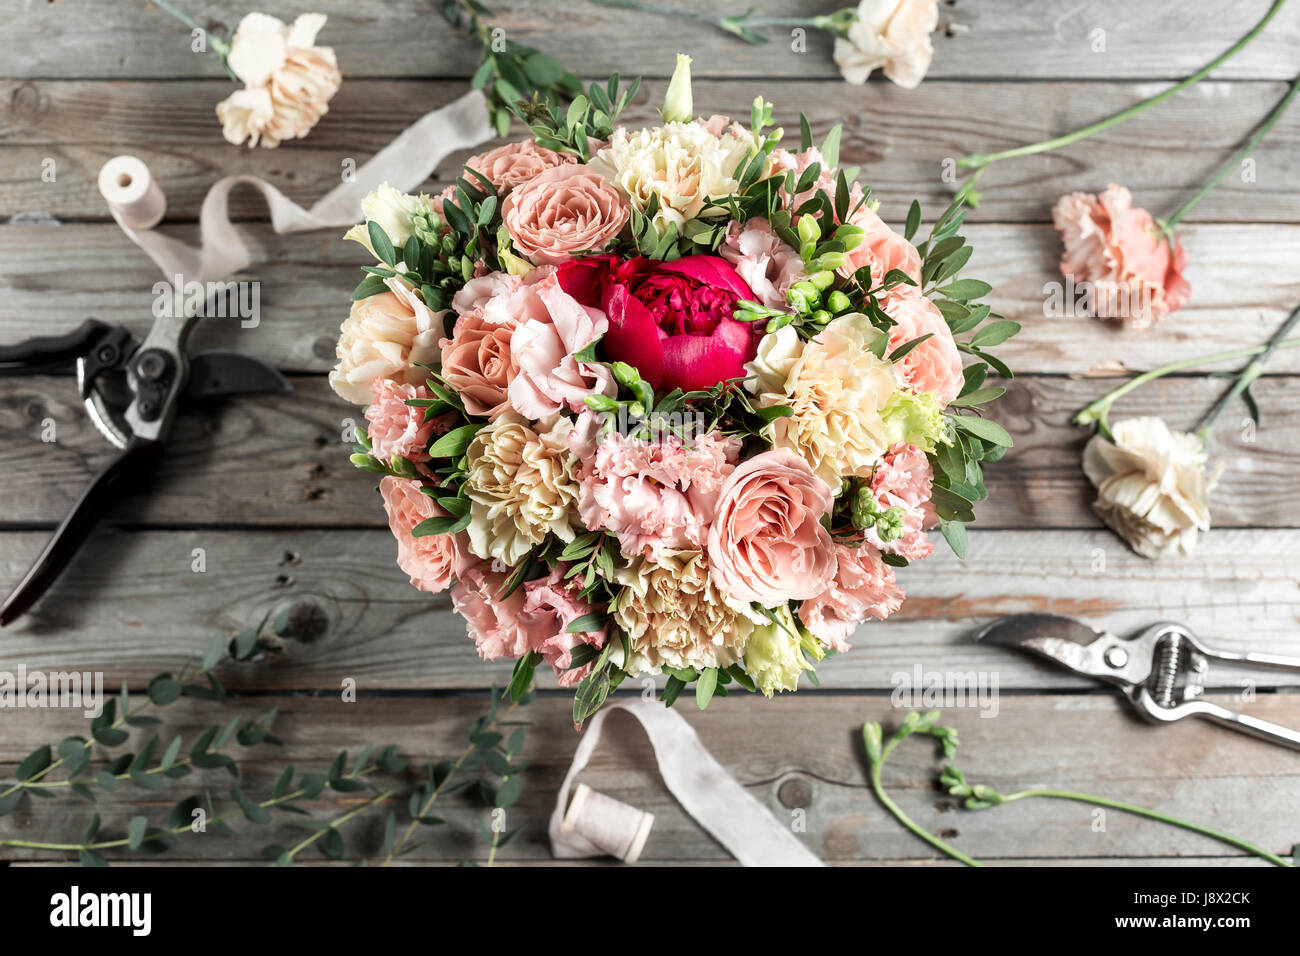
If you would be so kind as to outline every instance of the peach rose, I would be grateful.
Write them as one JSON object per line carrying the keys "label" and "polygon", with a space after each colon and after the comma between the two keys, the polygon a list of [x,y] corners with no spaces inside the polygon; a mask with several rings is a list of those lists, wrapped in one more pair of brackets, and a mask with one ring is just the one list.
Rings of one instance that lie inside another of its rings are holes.
{"label": "peach rose", "polygon": [[619,234],[628,219],[629,209],[625,197],[608,181],[587,167],[579,165],[562,165],[546,170],[512,191],[502,203],[502,217],[514,244],[521,254],[536,264],[558,264],[572,258],[573,254],[585,250],[600,251]]}
{"label": "peach rose", "polygon": [[329,375],[329,384],[339,396],[358,405],[366,405],[371,399],[371,384],[376,378],[389,379],[401,384],[423,385],[427,377],[426,370],[414,364],[435,365],[440,357],[439,338],[443,330],[442,312],[433,313],[411,288],[395,277],[385,281],[391,291],[353,301],[349,316],[342,324],[336,351],[338,363]]}
{"label": "peach rose", "polygon": [[430,440],[438,430],[438,420],[424,421],[425,407],[406,405],[409,400],[433,398],[427,387],[396,383],[385,379],[375,379],[371,384],[373,400],[364,413],[369,424],[367,432],[374,456],[389,463],[396,455],[412,462],[424,462],[430,460],[427,451]]}
{"label": "peach rose", "polygon": [[864,229],[865,235],[861,244],[846,252],[845,264],[837,271],[846,278],[864,266],[869,267],[872,287],[880,286],[889,270],[900,270],[919,283],[921,278],[921,258],[915,246],[903,236],[895,232],[866,204],[858,205],[858,188],[855,183],[850,208],[858,207],[849,217],[848,224]]}
{"label": "peach rose", "polygon": [[475,563],[463,533],[413,537],[411,531],[416,525],[429,518],[446,516],[446,512],[421,490],[423,486],[419,481],[386,476],[380,482],[379,488],[389,520],[390,528],[398,543],[397,565],[409,575],[412,586],[430,593],[439,593]]}
{"label": "peach rose", "polygon": [[820,519],[832,508],[833,491],[798,455],[787,449],[775,449],[760,454],[739,465],[723,483],[708,541],[708,557],[712,581],[723,594],[771,608],[794,600],[810,599],[823,591],[836,573],[836,559],[833,541]]}
{"label": "peach rose", "polygon": [[882,620],[901,608],[905,595],[897,585],[893,568],[885,564],[873,547],[867,544],[856,550],[836,545],[837,563],[833,579],[823,592],[800,604],[799,617],[804,626],[819,640],[841,653],[850,649],[847,639],[859,623],[869,617]]}
{"label": "peach rose", "polygon": [[895,370],[904,384],[917,392],[933,392],[940,406],[945,407],[957,396],[964,384],[962,360],[954,338],[942,314],[934,303],[909,286],[900,286],[888,293],[881,303],[882,310],[897,323],[890,328],[888,348],[892,351],[927,334],[932,335],[894,363]]}
{"label": "peach rose", "polygon": [[303,14],[290,26],[267,14],[250,13],[241,20],[232,39],[227,61],[235,74],[246,84],[246,89],[237,91],[216,107],[225,138],[236,145],[248,140],[250,146],[277,147],[282,140],[304,137],[316,125],[342,82],[332,48],[314,46],[315,37],[328,19],[322,14]]}
{"label": "peach rose", "polygon": [[501,195],[508,193],[515,187],[528,182],[547,170],[559,166],[577,164],[577,156],[570,153],[559,153],[538,145],[530,140],[506,144],[482,154],[475,155],[466,161],[465,166],[483,175],[491,181]]}
{"label": "peach rose", "polygon": [[883,67],[885,76],[902,87],[911,89],[919,85],[929,67],[933,51],[930,34],[935,30],[938,22],[937,0],[860,0],[854,20],[847,30],[847,37],[837,37],[834,48],[834,59],[846,81],[861,85],[875,69]]}
{"label": "peach rose", "polygon": [[1190,297],[1190,286],[1182,276],[1188,257],[1176,237],[1171,243],[1161,232],[1148,211],[1133,207],[1130,190],[1113,184],[1097,196],[1078,192],[1062,197],[1053,209],[1053,222],[1065,245],[1060,267],[1063,275],[1092,285],[1093,309],[1097,317],[1129,320],[1135,328],[1144,328],[1186,305]]}
{"label": "peach rose", "polygon": [[502,273],[493,273],[470,281],[453,297],[453,307],[459,314],[452,337],[441,339],[442,373],[448,384],[459,393],[469,414],[494,419],[509,408],[508,387],[520,369],[512,353],[513,336],[521,317],[526,314],[527,297],[531,294],[520,277]]}

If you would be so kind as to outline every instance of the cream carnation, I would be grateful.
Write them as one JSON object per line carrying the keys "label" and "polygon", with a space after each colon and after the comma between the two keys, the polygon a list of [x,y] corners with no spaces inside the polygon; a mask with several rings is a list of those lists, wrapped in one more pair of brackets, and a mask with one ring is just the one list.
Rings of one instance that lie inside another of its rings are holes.
{"label": "cream carnation", "polygon": [[1207,497],[1214,482],[1205,476],[1206,452],[1201,440],[1193,434],[1171,431],[1163,420],[1150,416],[1121,421],[1110,427],[1113,441],[1096,434],[1084,449],[1083,471],[1099,493],[1093,510],[1138,553],[1152,559],[1167,553],[1189,554],[1196,544],[1198,531],[1209,531],[1210,521]]}
{"label": "cream carnation", "polygon": [[613,617],[630,639],[631,656],[623,662],[623,669],[633,676],[662,669],[726,667],[739,661],[755,622],[746,606],[725,597],[711,582],[706,556],[699,550],[664,550],[660,551],[657,561],[639,557],[617,572],[618,581],[628,587]]}
{"label": "cream carnation", "polygon": [[844,476],[868,477],[875,462],[889,446],[881,411],[899,386],[891,363],[876,357],[869,348],[879,334],[865,315],[854,313],[836,318],[814,339],[801,344],[790,326],[760,342],[758,358],[745,368],[757,376],[760,406],[787,405],[793,409],[793,415],[777,419],[772,426],[773,446],[793,450],[833,489],[838,489]]}
{"label": "cream carnation", "polygon": [[653,219],[657,231],[663,235],[670,224],[678,226],[698,216],[707,199],[735,194],[739,189],[739,172],[756,147],[752,134],[735,123],[718,137],[703,124],[688,122],[635,131],[620,128],[615,131],[608,144],[591,159],[590,167],[617,185],[638,211],[644,212],[653,196],[659,196],[659,208]]}
{"label": "cream carnation", "polygon": [[904,88],[913,89],[920,83],[929,67],[933,51],[930,34],[935,30],[938,21],[937,0],[860,0],[855,18],[844,38],[837,37],[834,48],[834,59],[848,83],[862,84],[873,70],[883,67],[885,76]]}
{"label": "cream carnation", "polygon": [[479,430],[467,450],[467,492],[471,502],[471,523],[467,529],[472,553],[483,559],[493,558],[514,566],[550,532],[567,541],[575,537],[572,525],[578,485],[569,467],[568,437],[573,424],[559,416],[542,423],[529,423],[514,414],[506,414]]}
{"label": "cream carnation", "polygon": [[330,385],[339,396],[360,406],[370,403],[372,382],[378,378],[415,386],[423,385],[427,377],[426,371],[417,364],[436,365],[440,356],[439,339],[443,329],[442,313],[433,313],[407,284],[396,278],[390,278],[385,281],[390,291],[353,302],[349,316],[342,324],[336,351],[338,363],[329,375]]}

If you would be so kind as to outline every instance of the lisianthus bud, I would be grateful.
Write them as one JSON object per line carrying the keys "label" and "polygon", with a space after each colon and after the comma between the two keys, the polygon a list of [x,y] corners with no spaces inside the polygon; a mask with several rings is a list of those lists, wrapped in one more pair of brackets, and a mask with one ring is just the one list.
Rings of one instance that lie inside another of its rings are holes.
{"label": "lisianthus bud", "polygon": [[771,697],[775,691],[792,691],[796,689],[799,677],[807,665],[800,651],[800,642],[793,619],[787,606],[782,606],[775,610],[776,621],[762,627],[755,627],[745,647],[744,666],[746,672],[765,696]]}
{"label": "lisianthus bud", "polygon": [[[413,233],[425,241],[436,241],[441,228],[441,219],[434,210],[429,195],[405,195],[387,183],[383,183],[363,200],[362,209],[367,221],[377,223],[384,231],[395,247],[400,250]],[[367,225],[363,223],[350,229],[344,238],[362,243],[372,252]]]}
{"label": "lisianthus bud", "polygon": [[660,112],[663,119],[668,123],[676,122],[687,123],[693,118],[693,106],[690,67],[692,61],[690,57],[679,53],[676,58],[676,66],[665,97],[664,105]]}

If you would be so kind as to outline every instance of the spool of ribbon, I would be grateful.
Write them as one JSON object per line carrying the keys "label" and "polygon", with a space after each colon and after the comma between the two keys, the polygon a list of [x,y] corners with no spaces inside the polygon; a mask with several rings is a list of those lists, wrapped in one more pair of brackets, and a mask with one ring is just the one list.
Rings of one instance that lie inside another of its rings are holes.
{"label": "spool of ribbon", "polygon": [[121,155],[111,159],[101,168],[98,178],[98,187],[116,218],[136,230],[150,230],[161,221],[166,211],[166,198],[144,162],[137,157],[129,155]]}
{"label": "spool of ribbon", "polygon": [[[242,183],[257,189],[267,200],[274,231],[279,234],[348,226],[362,220],[361,202],[367,194],[385,182],[404,192],[414,190],[429,177],[444,158],[455,151],[481,145],[493,136],[483,93],[475,89],[450,104],[429,112],[407,128],[347,180],[329,192],[309,209],[299,206],[270,184],[255,176],[230,176],[217,181],[206,194],[200,213],[200,244],[197,248],[153,230],[165,209],[165,197],[143,162],[133,157],[117,157],[102,167],[99,182],[112,214],[125,234],[157,264],[168,280],[180,274],[188,281],[220,280],[253,264],[253,258],[228,217],[229,192]],[[140,196],[134,196],[142,181],[145,185]],[[157,211],[151,203],[162,202]]]}
{"label": "spool of ribbon", "polygon": [[578,784],[563,818],[562,829],[566,834],[578,836],[609,855],[629,864],[637,862],[654,822],[654,815],[593,790],[585,784]]}
{"label": "spool of ribbon", "polygon": [[[590,817],[602,809],[599,802],[585,812],[589,821],[581,828],[565,829],[565,817],[570,812],[569,793],[574,777],[586,766],[600,739],[604,722],[613,711],[626,711],[639,721],[652,743],[658,768],[666,786],[690,816],[746,866],[820,866],[825,865],[728,773],[704,747],[694,729],[675,711],[658,702],[638,699],[609,703],[589,722],[559,792],[548,830],[554,857],[571,859],[605,855],[611,851],[586,834],[603,827],[606,832],[618,830],[617,821],[591,823]],[[627,805],[605,798],[622,808]]]}

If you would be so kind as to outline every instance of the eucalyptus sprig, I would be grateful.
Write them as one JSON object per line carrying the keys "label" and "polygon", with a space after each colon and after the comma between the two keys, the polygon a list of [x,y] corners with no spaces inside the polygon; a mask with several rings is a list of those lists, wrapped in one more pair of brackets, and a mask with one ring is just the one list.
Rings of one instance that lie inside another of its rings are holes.
{"label": "eucalyptus sprig", "polygon": [[[986,785],[969,783],[960,769],[948,763],[940,772],[939,781],[948,793],[961,799],[963,807],[969,810],[984,810],[1035,797],[1064,800],[1104,807],[1165,823],[1209,837],[1257,856],[1277,866],[1290,867],[1293,863],[1273,853],[1227,833],[1168,814],[1105,797],[1072,791],[1043,788],[1032,788],[1005,795]],[[941,745],[944,758],[951,761],[960,746],[956,728],[939,725],[940,711],[932,710],[925,713],[909,712],[887,744],[883,741],[883,726],[876,721],[864,724],[861,731],[873,792],[885,808],[908,830],[946,855],[970,867],[981,867],[985,865],[945,842],[908,817],[886,791],[882,782],[882,770],[889,756],[898,745],[914,734],[930,737]]]}

